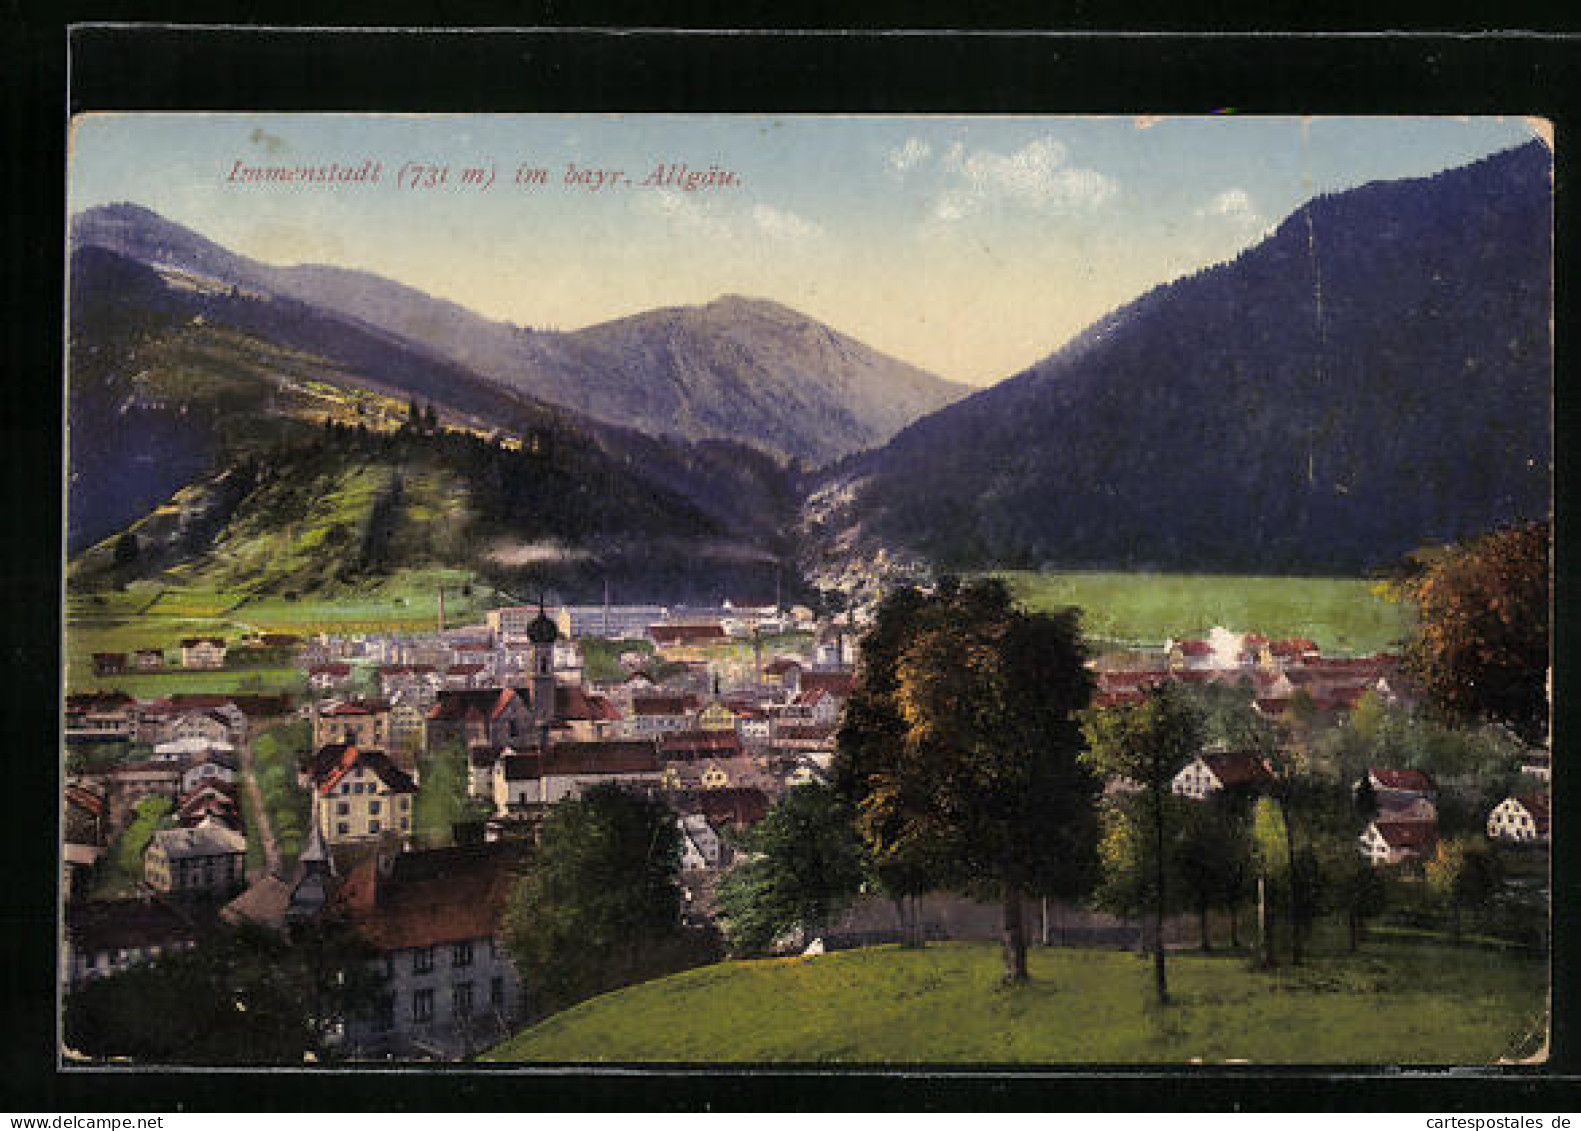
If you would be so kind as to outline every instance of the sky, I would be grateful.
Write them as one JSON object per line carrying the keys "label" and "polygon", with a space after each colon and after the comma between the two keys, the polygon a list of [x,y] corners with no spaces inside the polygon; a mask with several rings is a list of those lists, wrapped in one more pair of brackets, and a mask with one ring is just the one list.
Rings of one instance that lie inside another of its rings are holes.
{"label": "sky", "polygon": [[[992,117],[148,114],[83,115],[73,122],[68,208],[73,212],[116,201],[137,202],[239,253],[273,264],[327,263],[373,271],[501,320],[542,329],[575,329],[657,307],[704,303],[727,293],[781,301],[894,356],[953,380],[989,385],[1037,362],[1095,320],[1151,287],[1236,255],[1310,197],[1376,180],[1431,174],[1531,140],[1537,127],[1520,118]],[[245,179],[248,170],[325,166],[379,171],[358,182]],[[655,175],[680,166],[731,175],[688,190]],[[439,177],[411,179],[415,166],[449,170]]]}

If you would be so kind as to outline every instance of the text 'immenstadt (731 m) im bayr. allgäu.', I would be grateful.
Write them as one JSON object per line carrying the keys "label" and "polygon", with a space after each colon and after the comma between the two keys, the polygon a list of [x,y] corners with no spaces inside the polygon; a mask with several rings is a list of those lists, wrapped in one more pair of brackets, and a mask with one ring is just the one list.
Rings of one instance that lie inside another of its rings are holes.
{"label": "text 'immenstadt (731 m) im bayr. allg\u00e4u.'", "polygon": [[621,188],[653,189],[688,192],[740,189],[744,183],[739,172],[711,163],[704,167],[678,161],[659,161],[638,177],[621,170],[567,161],[562,174],[528,162],[518,163],[506,177],[493,159],[466,164],[456,164],[426,160],[407,160],[397,163],[365,157],[359,161],[306,164],[257,165],[236,158],[222,179],[229,184],[257,186],[345,187],[386,186],[405,191],[430,191],[446,189],[489,191],[499,182],[520,189],[559,188],[595,192]]}

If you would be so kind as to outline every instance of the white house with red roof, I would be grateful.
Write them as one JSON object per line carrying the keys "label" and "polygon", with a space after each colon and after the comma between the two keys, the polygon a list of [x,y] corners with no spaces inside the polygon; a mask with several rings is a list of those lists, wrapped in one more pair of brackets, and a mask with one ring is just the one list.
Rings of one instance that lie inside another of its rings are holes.
{"label": "white house with red roof", "polygon": [[417,785],[410,776],[398,768],[384,752],[337,744],[324,747],[315,756],[312,771],[313,787],[319,796],[318,812],[321,832],[328,843],[337,844],[376,839],[387,834],[406,835],[412,832]]}
{"label": "white house with red roof", "polygon": [[1176,775],[1171,784],[1171,790],[1174,794],[1200,800],[1225,790],[1258,791],[1271,783],[1271,776],[1261,760],[1251,754],[1235,752],[1209,752],[1196,757]]}
{"label": "white house with red roof", "polygon": [[1439,838],[1436,821],[1408,820],[1391,820],[1381,817],[1369,823],[1357,839],[1360,853],[1375,865],[1391,865],[1429,856],[1436,850]]}
{"label": "white house with red roof", "polygon": [[1487,822],[1487,835],[1492,839],[1519,842],[1547,842],[1550,834],[1550,798],[1545,793],[1507,797],[1492,809]]}

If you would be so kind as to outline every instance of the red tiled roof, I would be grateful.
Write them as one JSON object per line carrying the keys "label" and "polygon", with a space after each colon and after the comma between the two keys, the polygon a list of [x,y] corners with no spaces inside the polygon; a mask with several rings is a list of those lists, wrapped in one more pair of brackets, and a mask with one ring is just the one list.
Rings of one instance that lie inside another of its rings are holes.
{"label": "red tiled roof", "polygon": [[416,793],[417,788],[411,777],[397,767],[381,750],[360,750],[354,745],[344,745],[338,761],[330,766],[326,772],[316,775],[319,792],[324,795],[331,793],[336,785],[349,773],[360,766],[373,772],[389,791],[396,793]]}
{"label": "red tiled roof", "polygon": [[1183,655],[1188,656],[1200,657],[1213,655],[1214,650],[1212,645],[1205,641],[1199,640],[1185,640],[1177,643]]}
{"label": "red tiled roof", "polygon": [[495,719],[508,709],[513,699],[525,709],[526,704],[514,688],[484,688],[480,689],[457,689],[440,691],[436,700],[427,717],[432,720],[465,720],[475,710],[480,718]]}
{"label": "red tiled roof", "polygon": [[1269,651],[1276,656],[1297,656],[1319,652],[1317,644],[1312,640],[1305,638],[1289,638],[1281,640],[1273,641],[1268,644]]}
{"label": "red tiled roof", "polygon": [[1250,754],[1238,752],[1203,753],[1202,760],[1225,787],[1261,784],[1270,780],[1270,775],[1261,760]]}
{"label": "red tiled roof", "polygon": [[1400,791],[1423,793],[1436,793],[1436,785],[1431,777],[1422,771],[1411,769],[1399,769],[1371,767],[1368,772],[1379,788]]}
{"label": "red tiled roof", "polygon": [[839,697],[849,697],[854,689],[855,677],[851,672],[803,672],[799,678],[800,693],[804,695],[816,689],[821,689],[832,695]]}
{"label": "red tiled roof", "polygon": [[445,676],[468,676],[475,675],[484,670],[485,665],[481,663],[463,663],[449,666],[445,671]]}
{"label": "red tiled roof", "polygon": [[697,730],[669,734],[659,737],[659,755],[664,758],[685,758],[735,756],[741,753],[740,738],[734,730]]}
{"label": "red tiled roof", "polygon": [[181,639],[180,644],[182,648],[190,648],[205,644],[209,644],[221,648],[225,647],[225,639],[220,637],[192,637]]}
{"label": "red tiled roof", "polygon": [[336,898],[360,934],[374,947],[384,952],[495,937],[521,861],[514,846],[469,846],[398,855],[392,860],[390,876],[380,877],[378,858],[366,859],[349,873]]}
{"label": "red tiled roof", "polygon": [[762,820],[769,808],[769,799],[763,790],[752,787],[723,787],[725,788],[675,791],[667,791],[662,795],[674,810],[682,815],[700,813],[712,824],[750,825]]}
{"label": "red tiled roof", "polygon": [[327,675],[340,677],[349,676],[352,668],[348,663],[340,662],[330,662],[321,664],[312,665],[309,669],[309,676]]}
{"label": "red tiled roof", "polygon": [[722,626],[717,624],[707,625],[655,625],[649,627],[649,635],[656,644],[677,643],[693,641],[716,640],[724,639],[726,634]]}
{"label": "red tiled roof", "polygon": [[76,783],[68,783],[65,788],[64,794],[68,803],[75,804],[95,815],[103,815],[105,808],[105,798],[96,792]]}
{"label": "red tiled roof", "polygon": [[1373,821],[1373,826],[1391,849],[1412,849],[1426,851],[1435,846],[1438,840],[1437,822],[1427,820],[1415,821],[1380,821]]}
{"label": "red tiled roof", "polygon": [[1535,819],[1540,819],[1545,822],[1549,819],[1550,811],[1550,797],[1546,794],[1519,795],[1516,799]]}
{"label": "red tiled roof", "polygon": [[781,657],[764,666],[764,673],[769,675],[782,676],[793,670],[801,671],[803,665],[795,660]]}
{"label": "red tiled roof", "polygon": [[683,696],[668,696],[634,697],[633,702],[633,714],[641,717],[658,716],[671,716],[685,714],[696,705],[695,697],[688,695]]}

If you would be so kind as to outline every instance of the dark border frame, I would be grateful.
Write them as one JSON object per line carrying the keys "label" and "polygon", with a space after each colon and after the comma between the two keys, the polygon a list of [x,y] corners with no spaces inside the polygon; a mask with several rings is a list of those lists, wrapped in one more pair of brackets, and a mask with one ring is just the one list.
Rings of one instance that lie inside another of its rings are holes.
{"label": "dark border frame", "polygon": [[[0,996],[7,1019],[0,1074],[12,1110],[437,1109],[957,1109],[1456,1110],[1574,1108],[1581,1057],[1574,1034],[1576,939],[1581,921],[1581,871],[1563,818],[1554,844],[1554,1058],[1543,1069],[1345,1072],[1289,1070],[1006,1071],[710,1070],[599,1073],[490,1070],[307,1072],[58,1071],[54,1054],[55,746],[58,727],[61,311],[66,119],[69,112],[102,109],[980,113],[1525,113],[1551,118],[1558,134],[1556,449],[1556,735],[1569,735],[1572,696],[1566,657],[1576,601],[1570,571],[1568,433],[1576,411],[1573,352],[1576,191],[1568,160],[1581,89],[1577,38],[1561,33],[1160,33],[1177,19],[1169,11],[1130,21],[1136,32],[975,32],[484,30],[348,31],[22,22],[7,49],[8,185],[27,202],[7,212],[6,355],[13,395],[0,400],[10,501],[3,584],[13,603],[2,734],[10,789],[8,926]],[[699,25],[764,26],[766,6],[746,3]],[[1560,762],[1553,785],[1565,812],[1576,812],[1576,779]]]}

